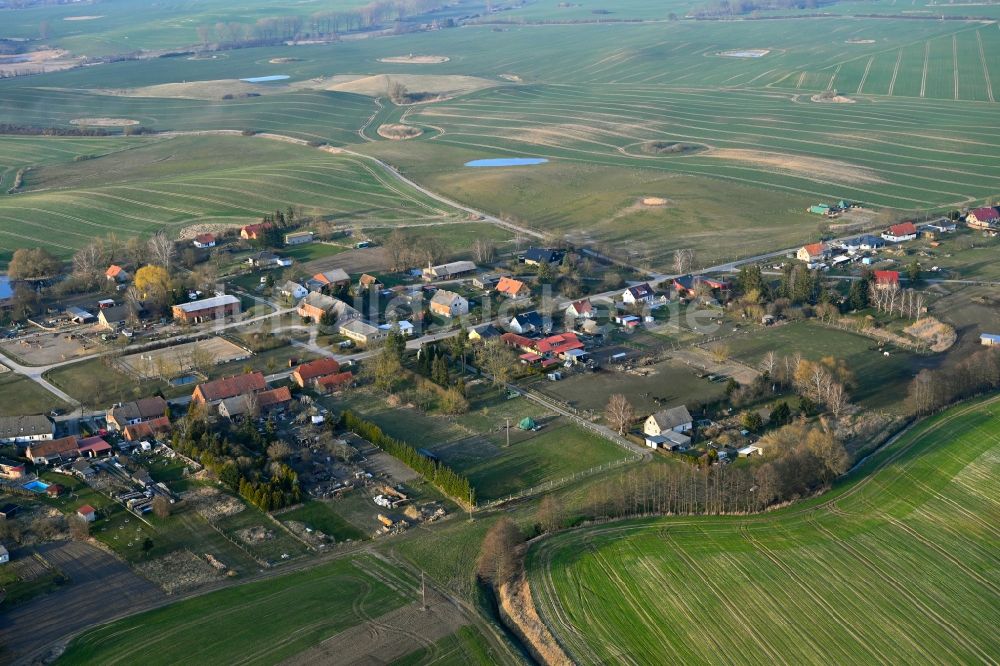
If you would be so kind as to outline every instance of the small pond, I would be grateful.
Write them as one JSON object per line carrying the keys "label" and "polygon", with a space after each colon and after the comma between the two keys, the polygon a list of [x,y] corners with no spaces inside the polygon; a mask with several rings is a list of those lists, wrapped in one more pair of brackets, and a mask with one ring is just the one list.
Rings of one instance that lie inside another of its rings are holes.
{"label": "small pond", "polygon": [[22,486],[26,489],[39,494],[45,493],[50,484],[46,483],[36,479]]}
{"label": "small pond", "polygon": [[544,158],[495,158],[493,159],[480,159],[467,162],[464,166],[469,167],[494,167],[517,166],[527,166],[547,163],[549,161]]}

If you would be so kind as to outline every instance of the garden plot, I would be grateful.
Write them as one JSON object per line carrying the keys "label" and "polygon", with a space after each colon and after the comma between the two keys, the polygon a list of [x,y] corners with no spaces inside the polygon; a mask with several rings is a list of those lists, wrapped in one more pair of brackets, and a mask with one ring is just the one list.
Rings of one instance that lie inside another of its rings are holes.
{"label": "garden plot", "polygon": [[214,337],[206,339],[124,356],[116,361],[116,366],[123,372],[139,379],[170,378],[188,372],[206,369],[206,366],[219,365],[235,361],[245,360],[253,355],[249,350],[221,337]]}

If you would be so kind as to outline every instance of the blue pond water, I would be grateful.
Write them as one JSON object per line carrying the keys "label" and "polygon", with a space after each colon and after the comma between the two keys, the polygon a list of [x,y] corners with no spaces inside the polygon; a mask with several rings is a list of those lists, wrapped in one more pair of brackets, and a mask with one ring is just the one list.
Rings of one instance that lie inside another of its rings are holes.
{"label": "blue pond water", "polygon": [[516,166],[525,166],[543,164],[549,161],[544,158],[495,158],[493,159],[484,159],[469,161],[463,166],[470,167],[493,167]]}
{"label": "blue pond water", "polygon": [[285,80],[289,79],[290,75],[270,75],[268,76],[252,77],[240,79],[241,81],[251,83],[261,83]]}
{"label": "blue pond water", "polygon": [[24,485],[25,489],[32,491],[36,493],[44,493],[49,486],[50,485],[39,480],[34,480]]}

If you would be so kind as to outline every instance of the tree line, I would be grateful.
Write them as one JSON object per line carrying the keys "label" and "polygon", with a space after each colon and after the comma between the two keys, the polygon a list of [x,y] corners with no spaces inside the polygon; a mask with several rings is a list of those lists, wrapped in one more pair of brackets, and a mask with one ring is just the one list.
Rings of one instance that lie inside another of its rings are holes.
{"label": "tree line", "polygon": [[441,463],[424,456],[409,444],[385,434],[379,426],[362,418],[349,410],[341,414],[340,427],[354,433],[396,458],[421,475],[429,482],[447,495],[460,502],[471,506],[475,506],[475,491],[468,479]]}

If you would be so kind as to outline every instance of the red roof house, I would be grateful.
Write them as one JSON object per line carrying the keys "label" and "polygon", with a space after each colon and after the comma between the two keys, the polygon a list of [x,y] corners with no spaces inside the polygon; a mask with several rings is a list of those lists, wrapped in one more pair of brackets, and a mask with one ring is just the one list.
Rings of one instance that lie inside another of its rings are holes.
{"label": "red roof house", "polygon": [[247,225],[241,228],[241,238],[248,240],[257,240],[263,236],[265,232],[273,226],[271,223],[259,223],[255,224]]}
{"label": "red roof house", "polygon": [[879,270],[874,272],[874,277],[877,288],[883,289],[895,287],[898,287],[900,283],[900,276],[897,271],[885,270]]}
{"label": "red roof house", "polygon": [[201,404],[215,404],[224,399],[250,393],[266,390],[266,382],[264,376],[260,371],[252,373],[222,378],[201,384],[196,387],[192,395],[192,401]]}
{"label": "red roof house", "polygon": [[339,362],[331,358],[323,358],[314,361],[308,362],[298,366],[292,373],[291,377],[296,384],[301,387],[306,387],[310,381],[320,377],[336,374],[340,372],[340,366]]}
{"label": "red roof house", "polygon": [[992,207],[982,207],[973,210],[968,213],[966,217],[966,222],[970,228],[988,229],[997,227],[1000,222],[1000,211]]}
{"label": "red roof house", "polygon": [[317,389],[324,392],[331,393],[350,386],[353,382],[353,373],[349,371],[328,375],[317,378],[314,383]]}
{"label": "red roof house", "polygon": [[124,430],[123,435],[127,441],[136,441],[150,438],[154,438],[159,434],[167,432],[171,429],[171,423],[168,417],[162,416],[157,418],[127,426]]}
{"label": "red roof house", "polygon": [[83,518],[89,522],[93,522],[96,518],[96,512],[94,508],[89,505],[82,505],[77,511],[77,515]]}
{"label": "red roof house", "polygon": [[103,455],[109,455],[112,451],[112,447],[101,436],[93,436],[78,440],[78,449],[81,456],[94,458]]}
{"label": "red roof house", "polygon": [[908,240],[912,240],[916,238],[918,232],[914,222],[907,221],[902,223],[891,226],[882,236],[886,240],[892,242],[900,242]]}
{"label": "red roof house", "polygon": [[193,241],[194,246],[202,249],[216,246],[216,239],[215,234],[207,233],[197,235]]}

